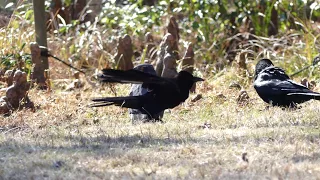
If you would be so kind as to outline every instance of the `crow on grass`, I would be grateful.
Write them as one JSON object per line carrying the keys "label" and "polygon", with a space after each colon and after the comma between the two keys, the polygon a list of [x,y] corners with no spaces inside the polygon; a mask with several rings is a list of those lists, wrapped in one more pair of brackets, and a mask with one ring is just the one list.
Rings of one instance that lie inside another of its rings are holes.
{"label": "crow on grass", "polygon": [[142,72],[134,69],[125,71],[120,70],[108,69],[103,69],[101,74],[97,76],[102,82],[121,83],[125,83],[142,84],[142,88],[146,88],[150,91],[142,95],[137,96],[113,97],[95,98],[91,100],[95,102],[90,106],[95,107],[114,105],[133,109],[137,109],[144,113],[148,115],[150,119],[160,120],[158,114],[166,109],[174,108],[187,99],[189,95],[189,92],[194,82],[205,81],[201,78],[195,77],[187,71],[180,71],[176,77],[172,78],[164,78],[154,75]]}
{"label": "crow on grass", "polygon": [[313,99],[320,100],[320,93],[314,92],[309,89],[301,84],[299,84],[291,80],[284,70],[278,67],[275,67],[272,62],[268,59],[261,59],[256,65],[255,70],[254,87],[256,91],[262,100],[274,106],[289,107],[296,107],[296,105]]}

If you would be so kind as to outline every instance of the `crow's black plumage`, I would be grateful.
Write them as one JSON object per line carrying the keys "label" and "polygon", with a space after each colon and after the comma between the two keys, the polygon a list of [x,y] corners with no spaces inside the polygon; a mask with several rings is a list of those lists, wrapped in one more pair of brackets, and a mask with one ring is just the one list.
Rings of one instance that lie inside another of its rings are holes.
{"label": "crow's black plumage", "polygon": [[198,81],[203,81],[203,79],[194,76],[188,72],[184,71],[180,71],[175,78],[164,78],[139,71],[134,69],[125,71],[120,70],[108,69],[104,69],[99,76],[100,81],[105,82],[132,83],[141,84],[144,88],[148,88],[150,90],[146,94],[139,96],[117,97],[96,98],[92,99],[95,103],[90,106],[95,107],[113,105],[119,106],[127,108],[138,109],[146,114],[152,118],[157,119],[159,118],[152,116],[166,109],[173,108],[183,102],[187,99],[189,95],[189,91],[194,83]]}
{"label": "crow's black plumage", "polygon": [[311,91],[306,87],[291,80],[284,70],[278,67],[275,67],[272,62],[268,59],[261,59],[257,64],[255,70],[254,88],[262,100],[275,106],[290,107],[294,107],[298,104],[308,101],[312,99],[320,100],[320,94],[316,92]]}

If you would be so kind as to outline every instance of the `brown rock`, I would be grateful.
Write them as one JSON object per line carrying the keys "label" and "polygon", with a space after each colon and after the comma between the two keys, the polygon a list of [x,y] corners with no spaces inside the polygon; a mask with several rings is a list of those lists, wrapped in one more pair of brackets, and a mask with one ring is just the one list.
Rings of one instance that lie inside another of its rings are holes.
{"label": "brown rock", "polygon": [[179,33],[179,29],[177,21],[176,23],[176,18],[172,16],[171,15],[169,22],[167,26],[167,29],[168,33],[172,34],[173,38],[174,36],[175,41],[173,42],[172,49],[174,51],[178,51],[178,43],[180,38]]}
{"label": "brown rock", "polygon": [[6,97],[4,96],[5,97],[0,97],[0,114],[5,114],[9,113],[10,109],[6,101]]}
{"label": "brown rock", "polygon": [[176,61],[175,56],[168,52],[165,56],[163,60],[163,70],[161,76],[162,77],[172,78],[174,77],[178,74],[176,69],[177,65]]}
{"label": "brown rock", "polygon": [[173,36],[169,33],[167,33],[163,38],[161,43],[160,44],[160,49],[158,52],[158,57],[155,70],[158,76],[161,76],[166,75],[163,77],[172,77],[176,75],[176,63],[177,57],[172,50],[172,47],[175,40]]}
{"label": "brown rock", "polygon": [[175,18],[176,17],[170,17],[169,22],[167,28],[167,34],[164,36],[160,45],[160,49],[158,52],[158,58],[156,64],[156,72],[158,76],[167,77],[172,77],[176,76],[177,72],[176,69],[177,63],[176,65],[176,60],[179,59],[178,43],[180,38],[179,33],[179,28]]}
{"label": "brown rock", "polygon": [[220,93],[215,96],[215,97],[220,100],[226,100],[227,98],[224,94]]}
{"label": "brown rock", "polygon": [[80,72],[79,71],[75,71],[73,74],[74,78],[76,79],[80,79]]}
{"label": "brown rock", "polygon": [[29,83],[27,81],[27,75],[26,73],[19,70],[18,70],[14,72],[12,85],[7,88],[6,87],[6,91],[5,96],[0,98],[0,112],[1,114],[5,114],[9,112],[11,110],[21,109],[25,107],[28,108],[34,108],[34,104],[31,102],[27,95],[27,93],[30,87]]}
{"label": "brown rock", "polygon": [[120,37],[118,42],[117,49],[117,53],[115,56],[115,61],[117,68],[118,69],[122,70],[126,70],[133,69],[132,57],[134,52],[133,51],[132,45],[132,41],[130,36],[126,34],[122,37]]}
{"label": "brown rock", "polygon": [[241,85],[237,82],[233,82],[231,83],[230,83],[229,87],[230,89],[233,88],[240,90],[242,89]]}
{"label": "brown rock", "polygon": [[13,83],[13,78],[15,71],[16,70],[7,70],[4,75],[4,80],[7,84],[7,87],[11,86]]}
{"label": "brown rock", "polygon": [[76,79],[71,82],[73,83],[71,83],[66,87],[66,91],[70,91],[84,87],[84,81],[83,83],[80,79]]}
{"label": "brown rock", "polygon": [[301,80],[301,84],[307,87],[307,88],[312,90],[313,89],[316,87],[316,82],[314,81],[310,81],[309,83],[308,79],[304,78]]}
{"label": "brown rock", "polygon": [[189,71],[187,72],[193,73],[194,67],[194,53],[192,44],[190,43],[187,48],[184,56],[182,60],[182,70]]}
{"label": "brown rock", "polygon": [[198,126],[199,129],[211,129],[212,128],[211,123],[207,122],[206,122],[202,125]]}
{"label": "brown rock", "polygon": [[[194,69],[194,54],[193,47],[191,43],[190,42],[187,48],[184,56],[182,60],[182,70],[186,71],[192,74]],[[195,92],[196,87],[196,83],[195,82],[190,90],[190,92]]]}
{"label": "brown rock", "polygon": [[201,99],[202,99],[202,94],[198,94],[194,96],[191,100],[191,102],[195,102]]}
{"label": "brown rock", "polygon": [[156,46],[154,42],[154,39],[151,33],[149,32],[148,31],[145,35],[146,51],[146,57],[151,61],[157,58],[156,57],[157,50]]}
{"label": "brown rock", "polygon": [[237,103],[239,104],[243,104],[247,103],[250,98],[247,92],[248,91],[242,90],[241,90],[237,99]]}

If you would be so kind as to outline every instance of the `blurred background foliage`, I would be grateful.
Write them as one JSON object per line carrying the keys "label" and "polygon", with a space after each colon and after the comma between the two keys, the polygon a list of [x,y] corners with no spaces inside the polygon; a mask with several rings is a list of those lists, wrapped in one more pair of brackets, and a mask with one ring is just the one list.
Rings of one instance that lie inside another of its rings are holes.
{"label": "blurred background foliage", "polygon": [[[143,41],[145,32],[150,32],[156,37],[155,42],[159,43],[166,30],[167,21],[170,16],[175,16],[179,25],[181,38],[179,43],[182,48],[189,42],[193,43],[195,51],[195,58],[199,70],[216,73],[237,61],[237,55],[244,53],[248,64],[259,58],[267,57],[277,61],[281,65],[285,66],[289,73],[293,72],[306,65],[311,64],[313,57],[319,54],[320,10],[320,1],[316,0],[311,1],[301,0],[262,0],[258,1],[250,0],[186,0],[182,1],[170,0],[103,0],[97,1],[51,0],[46,2],[48,17],[48,30],[50,34],[48,38],[49,47],[57,55],[79,66],[94,67],[98,68],[107,64],[112,67],[112,58],[116,51],[116,45],[118,37],[128,33],[132,37],[135,51],[143,52],[144,43]],[[33,11],[31,1],[8,2],[1,10],[3,18],[9,18],[9,22],[5,22],[0,32],[1,60],[2,66],[10,67],[19,64],[13,61],[12,53],[29,52],[28,46],[24,46],[25,43],[33,41]],[[308,76],[319,76],[309,71],[302,74]],[[3,12],[13,12],[12,15]],[[181,55],[185,49],[181,48]]]}

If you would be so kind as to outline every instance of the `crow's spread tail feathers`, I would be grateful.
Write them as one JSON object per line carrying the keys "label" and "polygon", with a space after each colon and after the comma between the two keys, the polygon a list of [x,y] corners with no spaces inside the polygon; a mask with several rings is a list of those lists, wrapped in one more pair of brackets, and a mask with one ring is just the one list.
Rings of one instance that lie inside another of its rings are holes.
{"label": "crow's spread tail feathers", "polygon": [[100,98],[96,98],[92,99],[92,101],[96,102],[90,105],[92,107],[97,107],[113,105],[129,108],[136,109],[140,109],[141,107],[141,96],[129,96],[127,97],[112,97]]}
{"label": "crow's spread tail feathers", "polygon": [[99,80],[103,82],[109,82],[128,83],[138,84],[147,83],[152,83],[157,84],[166,82],[165,81],[165,80],[157,76],[146,73],[136,70],[133,69],[125,71],[120,70],[108,69],[103,69],[101,74],[98,75]]}

